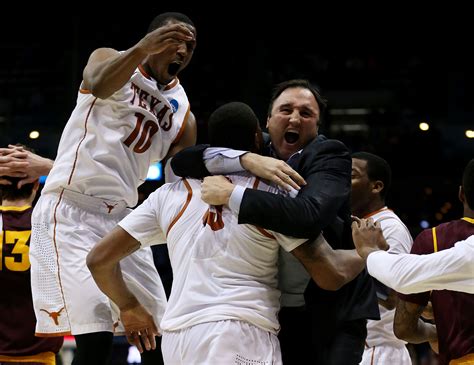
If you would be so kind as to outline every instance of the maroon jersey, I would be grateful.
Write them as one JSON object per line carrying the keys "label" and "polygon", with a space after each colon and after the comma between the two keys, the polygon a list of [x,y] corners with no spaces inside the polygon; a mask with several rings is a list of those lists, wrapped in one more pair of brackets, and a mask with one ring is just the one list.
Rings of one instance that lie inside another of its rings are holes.
{"label": "maroon jersey", "polygon": [[[433,290],[435,291],[408,295],[399,294],[400,299],[425,306],[431,298],[438,336],[439,346],[439,365],[448,364],[450,360],[460,358],[470,353],[474,353],[474,294],[470,294],[446,290]],[[411,253],[418,254],[427,254],[451,248],[457,241],[464,240],[474,234],[474,219],[464,218],[439,225],[432,229],[425,230],[419,234],[414,242]]]}
{"label": "maroon jersey", "polygon": [[2,236],[0,242],[0,355],[7,356],[30,356],[45,352],[52,352],[57,353],[63,344],[63,337],[47,338],[34,337],[36,321],[33,308],[30,281],[30,272],[29,249],[31,230],[31,216],[32,210],[31,206],[19,207],[0,207],[0,231]]}

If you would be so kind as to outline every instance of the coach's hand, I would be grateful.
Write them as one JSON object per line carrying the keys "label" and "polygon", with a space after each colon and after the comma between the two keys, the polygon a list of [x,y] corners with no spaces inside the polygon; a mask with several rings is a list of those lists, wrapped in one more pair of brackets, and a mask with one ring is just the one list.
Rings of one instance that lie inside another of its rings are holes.
{"label": "coach's hand", "polygon": [[272,182],[280,186],[286,190],[290,190],[290,187],[300,191],[300,186],[306,185],[306,181],[284,161],[269,157],[262,156],[254,153],[246,153],[240,157],[240,161],[243,168],[255,175],[259,177]]}
{"label": "coach's hand", "polygon": [[205,177],[201,186],[201,199],[205,202],[211,205],[227,205],[234,188],[234,186],[226,177],[219,175],[213,176]]}

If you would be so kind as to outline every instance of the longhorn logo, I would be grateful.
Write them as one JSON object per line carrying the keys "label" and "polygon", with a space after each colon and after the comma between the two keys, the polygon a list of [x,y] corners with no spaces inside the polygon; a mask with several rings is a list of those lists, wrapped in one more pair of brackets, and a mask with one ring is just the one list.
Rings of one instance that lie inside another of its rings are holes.
{"label": "longhorn logo", "polygon": [[53,320],[55,324],[55,325],[59,325],[58,317],[62,314],[61,313],[64,309],[64,307],[58,311],[50,312],[44,309],[40,309],[40,311],[46,312]]}
{"label": "longhorn logo", "polygon": [[103,203],[105,204],[108,209],[108,213],[110,214],[111,212],[115,207],[115,205],[116,207],[118,203],[117,203],[113,205],[111,205],[104,201]]}

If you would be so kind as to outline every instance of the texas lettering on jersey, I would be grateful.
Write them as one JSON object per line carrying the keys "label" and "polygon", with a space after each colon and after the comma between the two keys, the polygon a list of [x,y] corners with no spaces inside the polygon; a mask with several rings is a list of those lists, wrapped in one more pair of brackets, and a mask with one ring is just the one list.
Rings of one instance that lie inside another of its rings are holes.
{"label": "texas lettering on jersey", "polygon": [[[160,100],[144,90],[139,88],[135,83],[131,82],[131,88],[133,91],[133,96],[130,102],[131,105],[139,106],[140,107],[151,112],[157,119],[159,125],[163,130],[167,131],[171,128],[172,124],[173,113],[168,113],[171,110],[169,106],[165,104]],[[166,118],[167,113],[169,117]]]}

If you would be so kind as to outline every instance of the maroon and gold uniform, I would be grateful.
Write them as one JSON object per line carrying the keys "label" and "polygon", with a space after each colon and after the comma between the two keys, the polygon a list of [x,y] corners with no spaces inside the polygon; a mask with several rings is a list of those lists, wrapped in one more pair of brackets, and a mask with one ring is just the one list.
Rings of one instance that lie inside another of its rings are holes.
{"label": "maroon and gold uniform", "polygon": [[[400,295],[401,299],[410,302],[425,306],[431,298],[438,335],[439,347],[439,365],[447,364],[454,359],[459,359],[468,355],[474,353],[474,295],[450,290],[433,290],[435,291],[408,295]],[[474,234],[474,219],[468,218],[463,218],[459,220],[452,221],[424,231],[416,239],[410,253],[419,254],[427,254],[451,248],[457,242],[465,239]]]}
{"label": "maroon and gold uniform", "polygon": [[63,338],[43,338],[35,337],[35,328],[36,322],[32,302],[30,279],[29,247],[31,230],[31,216],[32,206],[14,207],[0,206],[0,230],[1,234],[0,249],[0,362],[27,361],[49,364],[54,364],[55,355],[62,346]]}

